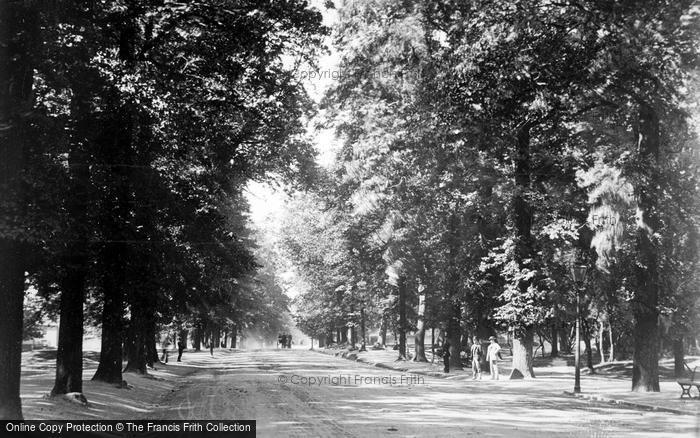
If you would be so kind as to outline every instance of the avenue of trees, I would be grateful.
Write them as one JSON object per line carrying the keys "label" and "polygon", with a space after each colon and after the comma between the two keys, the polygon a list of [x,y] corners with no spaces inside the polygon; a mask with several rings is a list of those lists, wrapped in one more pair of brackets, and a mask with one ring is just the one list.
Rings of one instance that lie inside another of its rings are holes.
{"label": "avenue of trees", "polygon": [[[275,178],[303,188],[315,175],[313,150],[306,138],[304,123],[313,108],[295,70],[314,61],[325,33],[320,13],[301,0],[267,2],[215,0],[175,1],[116,0],[103,2],[10,0],[0,2],[0,307],[0,419],[22,418],[19,391],[23,322],[32,322],[40,312],[57,315],[60,321],[54,395],[82,392],[82,338],[85,324],[100,327],[102,348],[95,380],[123,385],[122,371],[145,372],[158,358],[155,345],[161,331],[174,332],[198,346],[203,343],[234,343],[239,329],[277,337],[288,301],[274,275],[256,255],[251,232],[246,226],[247,206],[242,192],[248,181]],[[24,292],[30,288],[38,294],[28,309],[23,309]]]}
{"label": "avenue of trees", "polygon": [[673,352],[677,373],[683,369],[683,354],[700,336],[700,273],[699,146],[697,135],[699,4],[689,1],[522,0],[509,2],[491,1],[368,0],[336,2],[338,16],[333,35],[339,59],[338,80],[325,96],[323,127],[333,127],[342,143],[334,163],[312,192],[295,197],[281,234],[306,288],[296,301],[299,327],[323,343],[363,344],[370,330],[379,329],[380,344],[389,330],[399,334],[399,357],[406,357],[406,331],[416,332],[415,360],[425,360],[425,330],[439,328],[451,342],[453,367],[460,367],[459,349],[466,347],[468,336],[512,332],[513,368],[532,378],[536,338],[552,344],[552,355],[570,352],[577,286],[571,277],[571,265],[588,266],[581,299],[582,329],[592,370],[592,345],[609,354],[600,361],[633,358],[632,390],[659,391],[658,360]]}

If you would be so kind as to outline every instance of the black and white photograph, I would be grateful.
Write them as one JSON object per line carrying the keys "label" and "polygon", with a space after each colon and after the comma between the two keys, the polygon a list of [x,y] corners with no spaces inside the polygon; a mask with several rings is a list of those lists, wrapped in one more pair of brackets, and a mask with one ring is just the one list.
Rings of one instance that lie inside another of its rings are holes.
{"label": "black and white photograph", "polygon": [[700,0],[0,0],[0,436],[9,438],[410,437],[700,438]]}

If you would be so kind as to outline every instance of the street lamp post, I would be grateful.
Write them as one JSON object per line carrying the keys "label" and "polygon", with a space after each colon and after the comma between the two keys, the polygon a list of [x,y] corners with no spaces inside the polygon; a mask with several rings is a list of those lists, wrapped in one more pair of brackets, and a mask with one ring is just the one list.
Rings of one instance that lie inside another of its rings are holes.
{"label": "street lamp post", "polygon": [[581,323],[580,310],[580,293],[581,285],[584,281],[587,269],[587,266],[583,265],[576,265],[572,267],[572,274],[576,287],[576,338],[575,361],[575,376],[574,393],[581,393],[580,378],[580,327]]}

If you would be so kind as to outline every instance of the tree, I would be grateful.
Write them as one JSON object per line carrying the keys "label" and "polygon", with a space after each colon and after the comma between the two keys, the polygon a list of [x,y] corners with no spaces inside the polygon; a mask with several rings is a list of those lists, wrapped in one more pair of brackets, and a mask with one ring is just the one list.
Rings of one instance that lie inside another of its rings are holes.
{"label": "tree", "polygon": [[35,57],[39,46],[39,7],[33,2],[3,2],[0,6],[0,154],[4,157],[0,166],[0,206],[2,213],[0,229],[0,298],[4,304],[0,313],[0,349],[3,353],[0,359],[0,419],[22,419],[21,401],[19,396],[24,285],[26,240],[22,227],[26,208],[22,176],[25,165],[24,161],[29,145],[29,115],[34,105],[33,84],[33,70],[37,61]]}

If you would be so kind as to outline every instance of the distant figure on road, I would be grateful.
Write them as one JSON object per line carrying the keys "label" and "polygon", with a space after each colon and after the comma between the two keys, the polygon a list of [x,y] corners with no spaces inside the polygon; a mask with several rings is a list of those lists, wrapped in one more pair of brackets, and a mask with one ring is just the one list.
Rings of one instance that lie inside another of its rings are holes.
{"label": "distant figure on road", "polygon": [[481,366],[480,361],[483,354],[482,348],[479,339],[475,336],[473,339],[473,343],[471,348],[473,379],[474,380],[478,379],[481,380]]}
{"label": "distant figure on road", "polygon": [[449,341],[445,340],[443,344],[443,355],[444,371],[445,373],[449,373],[449,362],[451,354],[450,353],[450,345]]}
{"label": "distant figure on road", "polygon": [[178,353],[177,362],[181,362],[182,355],[185,348],[185,345],[182,339],[180,339],[177,344],[178,349]]}
{"label": "distant figure on road", "polygon": [[491,379],[499,380],[498,360],[502,359],[500,351],[501,351],[501,346],[497,343],[497,339],[495,336],[491,336],[489,339],[491,343],[487,350],[487,356],[486,358],[490,365]]}
{"label": "distant figure on road", "polygon": [[166,336],[162,344],[162,354],[161,359],[160,359],[162,363],[168,363],[168,358],[169,354],[168,353],[168,349],[170,345],[169,338]]}
{"label": "distant figure on road", "polygon": [[279,334],[278,337],[278,348],[284,348],[285,346],[286,340],[285,335]]}

